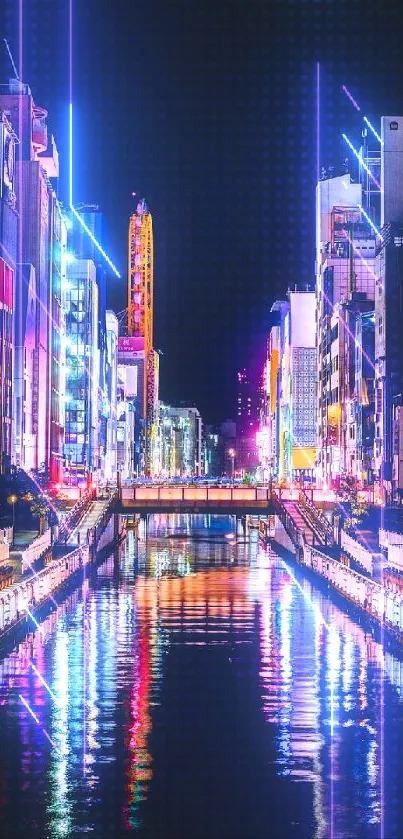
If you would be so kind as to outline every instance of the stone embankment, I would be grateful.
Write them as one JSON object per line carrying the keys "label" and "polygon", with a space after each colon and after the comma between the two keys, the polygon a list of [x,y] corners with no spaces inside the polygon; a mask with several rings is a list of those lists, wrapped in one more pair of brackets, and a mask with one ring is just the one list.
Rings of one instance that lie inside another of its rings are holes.
{"label": "stone embankment", "polygon": [[[287,510],[281,518],[277,515],[260,523],[260,536],[265,543],[271,541],[294,554],[298,564],[305,568],[319,579],[325,581],[328,587],[348,602],[362,611],[374,622],[389,633],[399,644],[403,644],[403,591],[391,584],[386,570],[379,581],[372,577],[372,563],[367,551],[362,550],[362,556],[355,549],[351,538],[342,540],[342,550],[328,550],[324,547],[310,544],[303,533],[290,518]],[[347,551],[354,552],[352,568]],[[358,569],[360,559],[362,564],[362,574]]]}
{"label": "stone embankment", "polygon": [[[0,641],[25,622],[29,626],[38,624],[35,615],[65,587],[85,577],[86,567],[91,565],[98,552],[124,535],[124,530],[119,533],[118,520],[113,511],[115,498],[114,494],[107,498],[97,501],[88,493],[64,519],[59,529],[59,537],[55,543],[51,545],[51,530],[47,531],[33,542],[21,556],[21,573],[18,580],[13,580],[13,569],[3,565],[4,574],[0,578]],[[37,570],[38,563],[45,566]],[[74,546],[75,534],[79,535]]]}

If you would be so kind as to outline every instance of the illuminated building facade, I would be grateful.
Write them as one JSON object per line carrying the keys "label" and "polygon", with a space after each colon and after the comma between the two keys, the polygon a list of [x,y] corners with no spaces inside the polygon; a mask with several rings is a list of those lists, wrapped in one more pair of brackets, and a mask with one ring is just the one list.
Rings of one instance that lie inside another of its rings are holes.
{"label": "illuminated building facade", "polygon": [[104,466],[104,477],[106,481],[115,481],[117,474],[117,386],[118,364],[118,321],[113,311],[106,310],[106,339],[107,361],[105,375],[107,422],[106,452]]}
{"label": "illuminated building facade", "polygon": [[98,293],[95,265],[92,261],[74,259],[67,267],[66,314],[66,392],[65,441],[64,451],[67,482],[73,484],[82,483],[90,477],[98,478],[100,469],[98,412],[99,400]]}
{"label": "illuminated building facade", "polygon": [[356,352],[356,322],[361,312],[369,312],[374,307],[376,236],[362,209],[362,202],[367,200],[364,183],[353,183],[349,174],[323,180],[317,184],[316,203],[316,336],[317,358],[317,406],[318,450],[317,477],[319,485],[330,486],[343,473],[353,474],[358,477],[363,474],[362,464],[356,462],[357,446],[357,422],[359,417],[355,370]]}
{"label": "illuminated building facade", "polygon": [[201,417],[197,409],[192,407],[173,407],[160,403],[159,434],[160,470],[162,475],[170,478],[179,477],[193,477],[202,475],[202,422]]}
{"label": "illuminated building facade", "polygon": [[220,436],[213,426],[208,425],[203,427],[202,454],[202,474],[206,476],[213,477],[218,476],[222,474],[221,455]]}
{"label": "illuminated building facade", "polygon": [[238,386],[237,391],[237,425],[238,433],[242,436],[247,436],[251,431],[255,429],[257,420],[257,407],[258,391],[256,383],[253,380],[250,370],[243,369],[237,373]]}
{"label": "illuminated building facade", "polygon": [[122,365],[118,365],[117,372],[117,470],[123,480],[129,479],[136,476],[135,467],[135,459],[134,442],[135,436],[134,432],[135,414],[133,410],[133,401],[129,398],[126,391],[130,391],[130,381],[128,382],[127,366]]}
{"label": "illuminated building facade", "polygon": [[145,433],[144,429],[145,421],[143,410],[144,386],[144,338],[140,336],[126,336],[118,338],[118,378],[119,382],[118,411],[118,461],[119,469],[127,477],[136,477],[145,473]]}
{"label": "illuminated building facade", "polygon": [[285,316],[288,310],[288,301],[276,301],[271,308],[271,317],[272,323],[267,342],[267,355],[264,374],[265,388],[265,395],[260,423],[260,433],[257,440],[261,466],[264,477],[277,477],[279,464],[279,406],[278,402],[279,372]]}
{"label": "illuminated building facade", "polygon": [[360,313],[356,319],[356,330],[355,351],[356,355],[355,368],[356,418],[356,451],[355,460],[357,467],[356,476],[363,485],[374,485],[374,450],[375,428],[375,369],[374,365],[375,353],[375,314],[373,310],[366,313]]}
{"label": "illuminated building facade", "polygon": [[[53,137],[48,137],[46,110],[35,105],[29,86],[13,79],[0,89],[0,107],[6,111],[14,131],[18,134],[18,161],[16,187],[20,231],[19,236],[18,259],[19,269],[17,279],[16,298],[22,302],[15,319],[16,356],[15,361],[15,428],[13,457],[17,465],[34,469],[49,480],[58,481],[62,473],[63,421],[63,335],[62,282],[65,239],[65,229],[54,185],[59,175],[58,155]],[[35,340],[33,350],[30,329],[35,315]],[[32,370],[29,362],[25,365],[25,348],[32,353]],[[24,419],[25,402],[27,409],[27,426]],[[32,394],[26,394],[27,385],[32,388]],[[24,308],[29,298],[30,312]]]}
{"label": "illuminated building facade", "polygon": [[153,285],[154,281],[152,217],[145,200],[141,199],[137,204],[136,212],[131,215],[129,223],[128,262],[128,337],[144,338],[144,368],[142,409],[144,446],[144,474],[152,474],[155,467],[155,447],[157,435],[158,411],[158,377],[159,373],[158,358],[153,346]]}
{"label": "illuminated building facade", "polygon": [[79,204],[77,208],[79,215],[87,230],[83,226],[74,214],[70,215],[70,226],[68,240],[69,251],[73,253],[76,258],[90,260],[94,263],[96,271],[96,280],[98,291],[98,330],[99,374],[98,409],[99,421],[99,453],[100,471],[104,471],[107,452],[108,423],[110,415],[109,411],[106,379],[108,363],[106,317],[106,297],[108,265],[95,245],[94,238],[97,242],[106,243],[106,224],[104,215],[96,205]]}
{"label": "illuminated building facade", "polygon": [[49,323],[49,354],[48,358],[49,382],[48,392],[49,440],[49,454],[45,461],[49,464],[49,479],[52,484],[63,483],[64,465],[65,389],[66,382],[65,329],[66,250],[67,246],[67,229],[60,204],[53,192],[50,201],[50,244]]}
{"label": "illuminated building facade", "polygon": [[1,417],[0,428],[0,475],[4,472],[11,463],[15,425],[13,425],[13,396],[12,389],[14,342],[13,316],[15,311],[15,278],[17,258],[17,218],[15,188],[15,153],[17,137],[7,116],[1,109],[1,98],[0,101],[0,413]]}
{"label": "illuminated building facade", "polygon": [[260,461],[260,472],[265,479],[273,477],[284,483],[298,478],[313,480],[316,456],[316,414],[315,391],[316,369],[315,330],[315,293],[308,291],[294,291],[288,293],[288,301],[277,301],[271,309],[272,323],[267,344],[267,356],[264,373],[264,397],[257,442]]}
{"label": "illuminated building facade", "polygon": [[375,431],[375,464],[385,499],[389,501],[394,497],[403,495],[403,345],[402,339],[403,302],[403,117],[386,116],[381,118],[381,218],[382,238],[376,264],[375,329],[376,426]]}

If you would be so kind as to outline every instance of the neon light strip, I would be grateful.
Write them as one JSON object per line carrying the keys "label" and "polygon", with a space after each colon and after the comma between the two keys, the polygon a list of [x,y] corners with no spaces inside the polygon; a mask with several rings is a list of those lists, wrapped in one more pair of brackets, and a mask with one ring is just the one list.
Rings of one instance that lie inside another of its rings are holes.
{"label": "neon light strip", "polygon": [[378,141],[383,147],[384,143],[382,139],[378,133],[372,125],[366,116],[363,117],[364,121]]}
{"label": "neon light strip", "polygon": [[317,156],[317,180],[319,183],[320,177],[320,64],[321,63],[317,62],[316,69],[316,140],[317,150],[316,148]]}
{"label": "neon light strip", "polygon": [[121,276],[117,269],[99,243],[73,205],[73,105],[70,101],[69,110],[69,204],[72,212],[95,246],[117,277],[119,280]]}
{"label": "neon light strip", "polygon": [[111,268],[115,274],[120,280],[121,276],[117,269],[101,246],[100,245],[75,208],[71,205],[71,209],[73,213],[95,246],[101,254],[107,263]]}
{"label": "neon light strip", "polygon": [[356,151],[356,150],[347,136],[343,132],[342,136],[345,141],[349,147],[356,157],[359,162],[363,167],[369,176],[378,188],[379,190],[381,189],[380,185],[372,173],[367,165],[364,161],[360,153]]}
{"label": "neon light strip", "polygon": [[343,85],[342,88],[343,91],[351,102],[358,112],[362,111],[354,98],[345,85]]}
{"label": "neon light strip", "polygon": [[383,241],[383,237],[382,235],[369,216],[361,205],[357,205],[372,229],[379,238]]}
{"label": "neon light strip", "polygon": [[72,176],[73,168],[73,106],[70,102],[69,109],[69,205],[72,209],[73,201],[73,174]]}

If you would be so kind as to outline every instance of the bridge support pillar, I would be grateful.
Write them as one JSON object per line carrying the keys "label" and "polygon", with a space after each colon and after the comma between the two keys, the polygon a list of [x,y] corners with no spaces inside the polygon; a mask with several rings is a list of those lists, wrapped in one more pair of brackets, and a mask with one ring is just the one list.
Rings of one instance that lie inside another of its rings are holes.
{"label": "bridge support pillar", "polygon": [[140,515],[139,527],[140,533],[139,532],[140,537],[146,540],[148,535],[148,513]]}
{"label": "bridge support pillar", "polygon": [[236,524],[235,527],[236,537],[245,537],[246,535],[246,516],[236,516],[235,519]]}
{"label": "bridge support pillar", "polygon": [[120,531],[120,518],[119,514],[115,513],[113,516],[114,537],[114,539],[118,539]]}

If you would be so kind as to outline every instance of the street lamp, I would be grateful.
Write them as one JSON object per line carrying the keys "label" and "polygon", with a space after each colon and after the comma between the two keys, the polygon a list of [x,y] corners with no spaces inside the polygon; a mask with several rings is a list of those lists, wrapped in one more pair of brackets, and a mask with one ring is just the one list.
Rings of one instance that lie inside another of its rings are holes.
{"label": "street lamp", "polygon": [[236,454],[234,449],[230,448],[228,451],[228,456],[230,457],[231,461],[231,474],[232,482],[234,482],[234,470],[235,454]]}
{"label": "street lamp", "polygon": [[14,546],[14,537],[15,517],[15,505],[18,500],[18,496],[14,494],[11,494],[7,499],[8,503],[12,505],[12,546]]}

